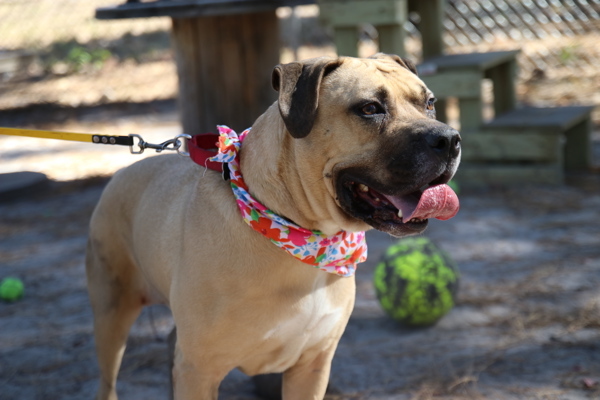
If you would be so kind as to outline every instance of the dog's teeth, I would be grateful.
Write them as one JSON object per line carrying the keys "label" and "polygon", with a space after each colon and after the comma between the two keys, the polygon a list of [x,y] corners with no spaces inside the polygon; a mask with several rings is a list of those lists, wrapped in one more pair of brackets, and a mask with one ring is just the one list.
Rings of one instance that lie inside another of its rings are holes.
{"label": "dog's teeth", "polygon": [[363,184],[359,184],[358,187],[360,191],[364,192],[368,192],[369,190],[368,186],[367,186]]}
{"label": "dog's teeth", "polygon": [[380,202],[381,201],[378,197],[374,197],[374,199],[376,202]]}
{"label": "dog's teeth", "polygon": [[398,213],[397,214],[399,218],[403,218],[403,215],[402,210],[398,210]]}

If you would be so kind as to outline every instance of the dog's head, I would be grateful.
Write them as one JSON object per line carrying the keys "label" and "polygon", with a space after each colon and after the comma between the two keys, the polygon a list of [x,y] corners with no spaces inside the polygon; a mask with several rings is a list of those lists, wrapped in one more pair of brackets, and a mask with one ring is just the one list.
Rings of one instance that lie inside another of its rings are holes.
{"label": "dog's head", "polygon": [[368,59],[340,58],[320,58],[277,66],[273,73],[273,86],[279,93],[279,111],[289,134],[295,138],[296,151],[310,162],[304,171],[297,171],[315,184],[313,188],[317,194],[322,193],[320,200],[330,204],[326,206],[333,217],[345,230],[361,230],[367,228],[365,224],[398,237],[421,232],[427,227],[427,218],[449,219],[458,211],[458,201],[454,193],[446,184],[456,172],[460,158],[460,136],[457,131],[435,119],[434,95],[417,76],[413,64],[394,55],[378,54]]}

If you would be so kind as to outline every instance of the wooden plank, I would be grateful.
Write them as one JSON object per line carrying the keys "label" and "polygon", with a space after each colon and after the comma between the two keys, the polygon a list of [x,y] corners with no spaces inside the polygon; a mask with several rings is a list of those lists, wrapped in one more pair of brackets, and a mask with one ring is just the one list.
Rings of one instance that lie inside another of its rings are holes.
{"label": "wooden plank", "polygon": [[549,162],[561,162],[562,158],[562,139],[560,134],[530,133],[521,134],[509,131],[507,132],[495,133],[463,134],[462,153],[462,159],[466,161],[484,161],[488,162],[501,161],[511,162],[516,161]]}
{"label": "wooden plank", "polygon": [[544,108],[528,107],[516,109],[497,116],[485,126],[492,128],[503,128],[507,127],[522,128],[553,128],[565,131],[582,121],[590,118],[590,114],[594,107],[592,106],[573,106],[569,107],[556,107]]}
{"label": "wooden plank", "polygon": [[493,99],[495,115],[499,115],[516,108],[516,89],[517,67],[516,59],[511,60],[493,67],[485,72],[484,76],[492,81],[493,87],[494,101]]}
{"label": "wooden plank", "polygon": [[238,131],[251,126],[255,119],[269,107],[276,99],[276,92],[271,89],[271,76],[273,67],[279,62],[278,22],[275,12],[271,12],[205,18],[173,19],[173,45],[177,63],[179,82],[179,103],[184,133],[195,134],[215,131],[217,124],[225,124]]}
{"label": "wooden plank", "polygon": [[406,55],[404,43],[405,41],[405,32],[403,24],[395,24],[393,25],[380,25],[376,26],[379,36],[379,51],[390,54],[395,54],[403,57]]}
{"label": "wooden plank", "polygon": [[336,48],[337,54],[342,56],[358,57],[358,43],[359,37],[357,29],[359,29],[355,26],[353,27],[334,27],[334,41]]}
{"label": "wooden plank", "polygon": [[407,18],[407,0],[349,0],[345,1],[333,0],[319,0],[320,12],[320,17],[324,24],[336,27],[357,27],[361,24],[365,23],[369,23],[375,26],[392,25],[403,25]]}
{"label": "wooden plank", "polygon": [[466,163],[461,164],[455,178],[458,183],[462,186],[504,186],[530,184],[550,184],[555,185],[564,183],[564,172],[559,164],[537,164],[525,165],[490,164]]}
{"label": "wooden plank", "polygon": [[447,114],[448,105],[446,100],[442,98],[438,98],[435,104],[436,116],[437,120],[445,123],[449,123],[448,112]]}
{"label": "wooden plank", "polygon": [[465,99],[461,98],[459,101],[459,117],[461,128],[460,126],[461,132],[467,133],[469,131],[477,131],[481,126],[483,121],[482,112],[482,103],[480,98],[471,98]]}
{"label": "wooden plank", "polygon": [[566,138],[567,138],[564,151],[565,155],[565,169],[568,171],[574,171],[589,170],[592,165],[592,149],[591,142],[592,122],[591,117],[580,122],[565,132]]}
{"label": "wooden plank", "polygon": [[444,28],[443,23],[445,15],[444,9],[446,0],[409,0],[408,5],[409,11],[413,11],[419,13],[420,21],[419,25],[422,39],[422,57],[426,59],[442,55],[444,49],[443,34]]}
{"label": "wooden plank", "polygon": [[506,62],[509,62],[515,59],[520,50],[515,50],[511,51],[502,51],[482,53],[454,54],[430,58],[425,60],[421,65],[428,65],[438,71],[442,71],[447,69],[466,68],[476,68],[483,71]]}
{"label": "wooden plank", "polygon": [[450,97],[465,98],[481,98],[481,82],[483,75],[478,69],[465,69],[463,70],[442,72],[431,75],[420,75],[420,77],[430,90],[432,90],[437,98],[442,99]]}
{"label": "wooden plank", "polygon": [[29,51],[18,50],[16,51],[0,51],[0,74],[7,73],[11,74],[16,73],[22,72],[33,61],[35,57],[33,53]]}
{"label": "wooden plank", "polygon": [[314,4],[316,0],[179,0],[175,1],[159,1],[132,3],[126,3],[121,5],[109,7],[103,7],[96,9],[95,16],[98,19],[109,19],[142,18],[165,16],[176,18],[192,18],[204,16],[218,16],[262,12],[274,10],[279,7],[303,5],[306,4]]}

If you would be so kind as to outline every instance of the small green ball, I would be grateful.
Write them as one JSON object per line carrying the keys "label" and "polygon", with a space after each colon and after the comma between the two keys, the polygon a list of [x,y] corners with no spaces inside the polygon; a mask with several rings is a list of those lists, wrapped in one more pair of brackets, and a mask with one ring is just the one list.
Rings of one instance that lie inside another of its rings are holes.
{"label": "small green ball", "polygon": [[3,279],[0,283],[0,299],[11,302],[15,301],[19,299],[23,296],[24,292],[24,287],[23,283],[20,279],[12,277],[8,277]]}
{"label": "small green ball", "polygon": [[395,244],[389,247],[375,269],[374,276],[374,284],[376,293],[381,306],[386,313],[404,325],[412,327],[421,327],[433,325],[454,307],[459,281],[459,273],[456,265],[445,252],[440,249],[426,237],[409,237],[400,240]]}

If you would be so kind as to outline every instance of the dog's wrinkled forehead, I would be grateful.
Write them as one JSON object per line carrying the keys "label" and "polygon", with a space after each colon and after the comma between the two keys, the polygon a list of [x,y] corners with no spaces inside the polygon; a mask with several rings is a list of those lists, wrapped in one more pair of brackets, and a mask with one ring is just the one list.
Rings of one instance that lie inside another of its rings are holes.
{"label": "dog's wrinkled forehead", "polygon": [[336,97],[342,92],[359,98],[361,94],[368,96],[374,92],[385,92],[392,97],[405,98],[409,101],[417,100],[412,98],[416,96],[420,100],[429,90],[417,75],[415,67],[412,63],[397,56],[387,57],[359,59],[347,58],[342,66],[323,82],[327,84],[327,89],[333,91]]}
{"label": "dog's wrinkled forehead", "polygon": [[293,137],[300,138],[307,136],[312,129],[319,105],[323,82],[327,86],[327,98],[332,98],[355,93],[378,91],[390,91],[404,97],[416,96],[420,98],[426,89],[421,80],[417,77],[415,68],[412,63],[397,56],[379,53],[368,59],[361,59],[345,57],[334,58],[330,57],[324,57],[286,64],[276,66],[273,72],[273,88],[279,92],[278,104],[281,116],[288,130]]}

